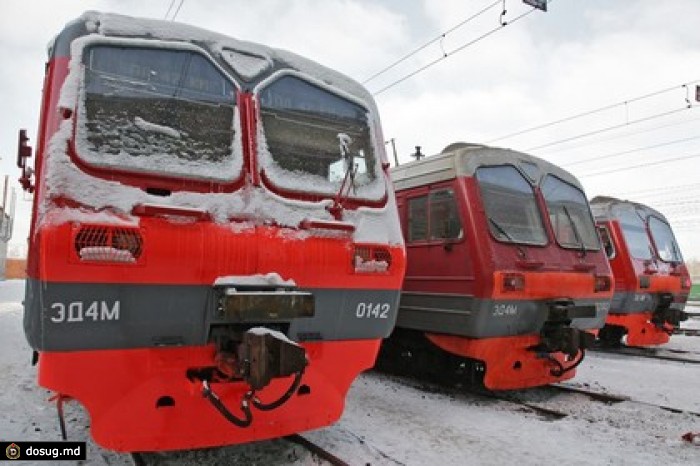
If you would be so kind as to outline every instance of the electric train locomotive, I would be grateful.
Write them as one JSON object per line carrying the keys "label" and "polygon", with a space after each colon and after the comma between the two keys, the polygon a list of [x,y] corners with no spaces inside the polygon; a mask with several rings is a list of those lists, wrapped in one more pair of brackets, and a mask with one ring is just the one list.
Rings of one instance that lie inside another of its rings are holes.
{"label": "electric train locomotive", "polygon": [[24,318],[26,336],[38,360],[38,384],[55,392],[59,413],[66,398],[80,401],[89,413],[93,438],[102,446],[119,451],[150,451],[199,448],[282,436],[328,425],[340,417],[348,388],[358,374],[374,365],[380,342],[394,327],[406,256],[376,106],[366,89],[349,78],[297,55],[177,23],[89,12],[66,26],[49,46],[34,167],[28,165],[32,151],[25,131],[20,131],[18,160],[24,188],[34,192]]}
{"label": "electric train locomotive", "polygon": [[601,196],[591,199],[591,205],[614,276],[614,294],[606,324],[598,336],[601,343],[614,346],[619,345],[624,337],[627,345],[635,346],[657,345],[667,343],[674,329],[688,317],[684,309],[691,287],[691,279],[668,221],[664,215],[654,209],[639,203]]}
{"label": "electric train locomotive", "polygon": [[383,345],[378,366],[388,371],[429,377],[455,374],[459,380],[479,383],[491,390],[524,388],[570,379],[584,356],[586,347],[594,341],[594,333],[604,324],[612,294],[610,269],[598,238],[589,205],[579,182],[571,174],[541,159],[517,151],[456,142],[440,154],[393,168],[391,173],[396,191],[408,259],[395,332]]}

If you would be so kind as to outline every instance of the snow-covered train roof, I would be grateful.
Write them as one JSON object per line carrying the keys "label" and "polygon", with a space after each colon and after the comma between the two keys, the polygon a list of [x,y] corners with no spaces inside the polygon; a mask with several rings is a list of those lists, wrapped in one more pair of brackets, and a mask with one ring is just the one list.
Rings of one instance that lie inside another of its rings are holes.
{"label": "snow-covered train roof", "polygon": [[614,211],[615,208],[632,209],[642,213],[644,217],[655,216],[663,220],[664,222],[669,223],[666,217],[660,212],[644,204],[640,203],[608,196],[597,196],[590,200],[591,209],[596,221],[606,221],[615,218]]}
{"label": "snow-covered train roof", "polygon": [[473,176],[478,167],[508,164],[518,166],[525,175],[535,184],[539,184],[546,174],[552,174],[573,185],[583,190],[582,186],[576,178],[567,171],[538,157],[509,149],[493,147],[477,144],[455,143],[448,146],[439,154],[392,168],[391,177],[397,190],[401,190],[452,179],[464,176],[468,177]]}
{"label": "snow-covered train roof", "polygon": [[132,17],[128,16],[94,11],[88,11],[66,25],[49,45],[49,57],[71,56],[71,43],[77,38],[90,35],[118,38],[134,38],[157,41],[182,42],[193,44],[205,50],[220,65],[229,70],[238,79],[242,89],[250,90],[274,73],[283,70],[295,71],[309,76],[342,94],[347,94],[365,103],[369,110],[376,112],[376,108],[373,98],[361,84],[338,72],[291,52],[233,38],[223,34],[176,22]]}

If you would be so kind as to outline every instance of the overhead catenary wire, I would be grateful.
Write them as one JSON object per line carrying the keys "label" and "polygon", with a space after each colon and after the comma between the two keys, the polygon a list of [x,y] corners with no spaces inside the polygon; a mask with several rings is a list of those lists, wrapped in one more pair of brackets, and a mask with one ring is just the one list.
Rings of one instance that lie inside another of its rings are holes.
{"label": "overhead catenary wire", "polygon": [[374,74],[362,82],[363,85],[371,81],[421,51],[433,44],[444,39],[448,34],[458,29],[486,12],[502,2],[502,0],[496,0],[491,4],[442,33],[433,39],[420,46],[402,57]]}
{"label": "overhead catenary wire", "polygon": [[167,11],[164,16],[164,19],[167,19],[174,5],[177,0],[171,0],[170,4]]}
{"label": "overhead catenary wire", "polygon": [[[564,148],[557,148],[557,152],[562,152],[574,150],[579,148],[602,143],[638,135],[643,133],[646,134],[663,129],[666,129],[671,127],[678,126],[700,121],[700,118],[691,118],[693,119],[678,121],[662,125],[642,128],[638,130],[603,138],[571,145]],[[543,151],[546,153],[550,151]]]}
{"label": "overhead catenary wire", "polygon": [[[458,47],[451,51],[447,52],[443,51],[443,55],[421,67],[372,93],[373,96],[376,96],[391,88],[416,75],[455,54],[467,48],[512,24],[527,16],[538,8],[533,8],[525,12],[506,22],[503,22],[496,27]],[[547,3],[551,3],[551,0]]]}
{"label": "overhead catenary wire", "polygon": [[171,17],[171,21],[174,21],[178,14],[185,1],[186,0],[181,0],[179,5],[172,18]]}
{"label": "overhead catenary wire", "polygon": [[687,160],[700,157],[700,153],[696,154],[686,155],[658,161],[645,163],[606,170],[585,174],[580,174],[576,176],[579,178],[590,177],[604,174],[608,174],[639,168],[658,165],[665,164],[672,162]]}
{"label": "overhead catenary wire", "polygon": [[[640,101],[676,90],[684,89],[693,84],[700,83],[700,79],[698,79],[662,89],[619,102],[607,105],[556,120],[531,127],[511,133],[505,135],[488,141],[485,143],[490,144],[505,139],[517,136],[542,129],[566,122],[612,109],[621,106],[626,106],[632,103]],[[691,107],[691,103],[688,103],[687,107]]]}
{"label": "overhead catenary wire", "polygon": [[667,186],[662,186],[654,188],[645,189],[641,190],[629,191],[624,192],[617,195],[624,195],[635,194],[644,196],[644,193],[650,193],[651,196],[669,194],[673,191],[694,189],[696,188],[700,188],[700,183],[690,183],[690,184]]}
{"label": "overhead catenary wire", "polygon": [[617,157],[623,155],[627,155],[633,153],[655,148],[664,147],[671,145],[698,139],[700,139],[700,135],[679,139],[642,147],[626,150],[583,159],[571,162],[567,162],[560,164],[567,167],[584,163]]}
{"label": "overhead catenary wire", "polygon": [[[170,21],[174,21],[183,5],[185,0],[180,0],[180,1],[171,18],[170,17]],[[165,15],[163,18],[167,20],[170,13],[173,9],[174,5],[177,0],[171,0],[171,2]]]}
{"label": "overhead catenary wire", "polygon": [[567,142],[598,134],[636,124],[674,114],[691,109],[696,108],[696,106],[685,106],[681,108],[655,114],[642,118],[615,125],[610,126],[561,139],[548,143],[524,149],[525,152],[535,151]]}

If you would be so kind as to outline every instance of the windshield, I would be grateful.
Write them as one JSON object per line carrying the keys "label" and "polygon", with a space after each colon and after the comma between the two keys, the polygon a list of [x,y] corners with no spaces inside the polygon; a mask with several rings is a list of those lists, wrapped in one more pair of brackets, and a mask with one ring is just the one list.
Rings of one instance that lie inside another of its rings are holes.
{"label": "windshield", "polygon": [[78,154],[90,164],[139,172],[224,181],[233,179],[240,171],[242,164],[241,150],[234,150],[235,90],[231,82],[204,55],[187,50],[145,48],[108,45],[99,45],[88,48],[84,54],[84,103],[80,109]]}
{"label": "windshield", "polygon": [[632,207],[617,207],[615,213],[617,218],[620,223],[625,241],[632,257],[647,260],[652,259],[652,247],[646,231],[645,223],[642,219]]}
{"label": "windshield", "polygon": [[589,205],[583,192],[574,186],[552,175],[548,175],[540,187],[547,206],[549,218],[557,240],[561,247],[579,249],[598,250],[600,246],[595,226],[590,210]]}
{"label": "windshield", "polygon": [[542,222],[532,186],[517,169],[511,166],[498,166],[496,167],[482,167],[476,170],[476,177],[478,181],[491,233],[497,239],[501,241],[542,245],[546,244],[547,238]]}
{"label": "windshield", "polygon": [[330,196],[336,194],[345,180],[348,197],[380,199],[385,195],[385,185],[375,153],[367,110],[359,105],[294,76],[285,75],[267,86],[259,94],[260,109],[263,133],[259,134],[261,163],[266,175],[275,185],[296,191],[319,193]]}
{"label": "windshield", "polygon": [[649,228],[660,259],[666,262],[682,262],[683,260],[677,243],[670,227],[667,223],[655,216],[649,216]]}

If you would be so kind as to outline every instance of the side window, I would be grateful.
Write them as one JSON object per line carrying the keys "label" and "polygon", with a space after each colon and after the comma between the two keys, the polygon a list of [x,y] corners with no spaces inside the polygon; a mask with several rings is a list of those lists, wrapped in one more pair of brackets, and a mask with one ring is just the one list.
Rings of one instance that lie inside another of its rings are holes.
{"label": "side window", "polygon": [[432,240],[457,239],[462,237],[462,228],[453,191],[449,189],[436,190],[427,195],[408,199],[408,242]]}
{"label": "side window", "polygon": [[602,243],[606,254],[609,259],[613,259],[616,254],[614,246],[609,232],[607,227],[603,226],[598,226],[597,229]]}
{"label": "side window", "polygon": [[427,201],[427,196],[423,196],[419,197],[411,198],[408,201],[408,241],[412,242],[424,240],[428,239],[428,224]]}
{"label": "side window", "polygon": [[430,193],[430,239],[453,239],[460,238],[462,234],[462,229],[453,192],[451,189],[436,191]]}

